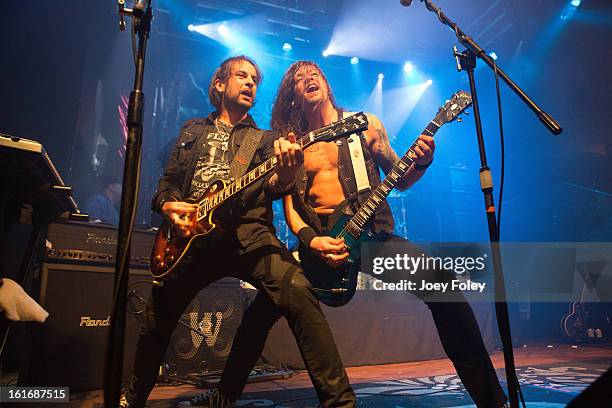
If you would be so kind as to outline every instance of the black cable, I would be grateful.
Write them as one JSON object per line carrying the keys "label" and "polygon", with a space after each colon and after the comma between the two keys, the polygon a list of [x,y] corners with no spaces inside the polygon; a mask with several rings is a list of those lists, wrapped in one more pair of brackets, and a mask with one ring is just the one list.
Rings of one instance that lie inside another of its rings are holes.
{"label": "black cable", "polygon": [[[495,60],[493,60],[494,73],[495,79],[497,101],[500,139],[500,188],[498,200],[497,225],[497,230],[496,232],[498,241],[501,241],[501,224],[502,204],[505,175],[505,143],[503,127],[503,123],[502,106],[499,83],[499,78],[497,72],[497,66]],[[526,408],[526,404],[524,398],[520,385],[517,378],[517,390],[523,407]]]}
{"label": "black cable", "polygon": [[493,61],[494,71],[496,90],[498,113],[500,140],[501,160],[500,167],[501,165],[500,174],[500,188],[498,200],[497,227],[497,239],[501,241],[501,225],[502,203],[505,175],[505,144],[503,126],[503,121],[501,97],[500,93],[499,80],[497,72],[497,66],[494,59]]}
{"label": "black cable", "polygon": [[137,56],[136,35],[136,30],[135,17],[132,17],[131,31],[132,45],[132,51],[135,67],[137,63]]}

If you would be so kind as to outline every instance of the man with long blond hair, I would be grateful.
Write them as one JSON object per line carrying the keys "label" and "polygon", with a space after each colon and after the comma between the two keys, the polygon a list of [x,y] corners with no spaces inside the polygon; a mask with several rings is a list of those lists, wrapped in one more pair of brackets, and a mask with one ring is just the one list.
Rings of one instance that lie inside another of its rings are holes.
{"label": "man with long blond hair", "polygon": [[[347,138],[336,141],[314,145],[304,150],[304,163],[292,193],[284,197],[285,216],[292,231],[299,238],[302,254],[311,254],[326,262],[331,267],[338,267],[347,261],[349,254],[342,240],[325,235],[330,228],[330,216],[338,207],[355,212],[371,192],[357,190],[356,174],[352,166]],[[506,400],[483,342],[472,310],[462,294],[454,294],[451,299],[433,300],[425,294],[414,292],[429,306],[444,349],[454,365],[464,385],[479,407],[503,407]],[[273,130],[303,134],[343,118],[345,114],[336,104],[328,81],[318,65],[310,61],[298,61],[289,68],[283,77],[275,100],[271,122]],[[369,127],[358,139],[361,143],[367,176],[372,189],[380,184],[380,170],[387,174],[400,159],[390,145],[387,133],[380,120],[374,115],[368,114]],[[369,233],[375,235],[378,243],[401,243],[409,255],[419,256],[423,251],[393,233],[393,219],[390,207],[385,200],[377,209],[369,226]],[[414,162],[397,184],[397,188],[403,192],[421,178],[433,161],[435,146],[433,137],[424,134],[419,136],[413,155]],[[435,281],[449,280],[453,277],[444,270],[419,270],[420,277]],[[390,282],[398,282],[407,277],[403,271],[391,270],[375,278]]]}

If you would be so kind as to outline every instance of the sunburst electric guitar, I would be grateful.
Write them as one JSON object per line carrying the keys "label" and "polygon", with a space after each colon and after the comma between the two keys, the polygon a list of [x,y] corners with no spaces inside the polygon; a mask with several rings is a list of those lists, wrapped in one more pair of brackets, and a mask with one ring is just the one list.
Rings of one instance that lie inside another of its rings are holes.
{"label": "sunburst electric guitar", "polygon": [[[194,213],[190,236],[185,237],[166,219],[156,234],[150,262],[150,270],[153,276],[158,280],[168,276],[179,264],[195,240],[200,240],[211,234],[216,228],[215,220],[219,221],[214,214],[216,210],[247,187],[268,174],[274,169],[277,162],[276,157],[272,157],[240,178],[230,183],[219,180],[212,183],[206,190],[200,200],[196,201],[197,209]],[[317,142],[331,141],[343,136],[368,129],[368,123],[366,115],[361,112],[311,132],[300,138],[297,142],[303,149]]]}
{"label": "sunburst electric guitar", "polygon": [[[358,273],[361,268],[361,243],[376,241],[376,235],[371,234],[369,226],[375,212],[394,188],[399,180],[404,176],[413,163],[416,156],[415,149],[418,139],[388,173],[380,185],[373,189],[372,193],[359,209],[351,216],[347,215],[346,206],[342,205],[336,208],[330,217],[329,224],[333,226],[326,235],[338,238],[343,238],[349,254],[348,261],[336,268],[331,267],[318,257],[309,249],[301,248],[300,257],[304,272],[312,284],[316,288],[319,299],[324,303],[330,306],[341,306],[347,304],[352,298],[356,292]],[[422,133],[428,135],[433,136],[443,124],[451,122],[472,103],[471,95],[464,91],[459,91],[452,96],[439,111]]]}

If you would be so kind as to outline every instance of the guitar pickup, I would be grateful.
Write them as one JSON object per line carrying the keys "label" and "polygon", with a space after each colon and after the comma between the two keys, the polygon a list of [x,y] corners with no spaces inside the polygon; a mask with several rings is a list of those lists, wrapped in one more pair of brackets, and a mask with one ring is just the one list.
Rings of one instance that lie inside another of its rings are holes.
{"label": "guitar pickup", "polygon": [[363,229],[361,228],[353,222],[349,222],[346,226],[345,228],[351,235],[355,240],[359,240],[360,235],[363,231]]}

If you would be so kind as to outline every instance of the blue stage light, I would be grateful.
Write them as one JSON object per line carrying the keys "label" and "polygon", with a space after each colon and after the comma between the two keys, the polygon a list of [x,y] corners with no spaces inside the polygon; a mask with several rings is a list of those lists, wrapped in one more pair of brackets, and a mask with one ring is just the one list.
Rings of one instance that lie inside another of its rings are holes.
{"label": "blue stage light", "polygon": [[378,76],[378,80],[380,80],[384,79],[384,75],[383,73],[379,73]]}
{"label": "blue stage light", "polygon": [[283,51],[288,52],[292,50],[292,45],[290,43],[286,42],[285,42],[282,47]]}
{"label": "blue stage light", "polygon": [[406,74],[410,75],[414,71],[414,67],[412,63],[408,62],[407,61],[404,65],[403,69]]}
{"label": "blue stage light", "polygon": [[434,82],[430,79],[425,82],[426,86],[431,86],[433,83]]}
{"label": "blue stage light", "polygon": [[188,31],[192,32],[193,31],[194,31],[195,26],[193,24],[189,24],[187,27]]}
{"label": "blue stage light", "polygon": [[571,5],[575,7],[579,7],[581,3],[581,0],[572,0],[571,3]]}
{"label": "blue stage light", "polygon": [[350,63],[353,65],[355,65],[359,63],[359,58],[355,57],[353,57],[350,59]]}
{"label": "blue stage light", "polygon": [[330,51],[327,49],[326,49],[322,52],[322,56],[324,57],[328,57],[330,55]]}
{"label": "blue stage light", "polygon": [[224,24],[219,25],[219,26],[217,30],[219,34],[223,35],[227,35],[228,31],[228,29],[226,25]]}
{"label": "blue stage light", "polygon": [[489,55],[493,60],[497,60],[498,58],[497,54],[493,51],[489,53]]}

